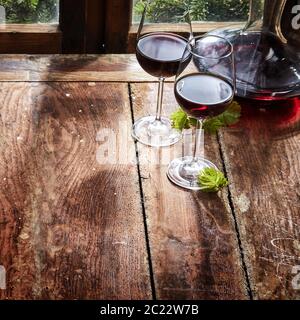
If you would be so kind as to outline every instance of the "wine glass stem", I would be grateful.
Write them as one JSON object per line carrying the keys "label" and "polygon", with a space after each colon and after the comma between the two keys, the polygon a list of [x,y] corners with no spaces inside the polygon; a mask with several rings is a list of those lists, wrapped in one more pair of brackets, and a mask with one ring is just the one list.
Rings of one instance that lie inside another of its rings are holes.
{"label": "wine glass stem", "polygon": [[203,119],[197,119],[196,131],[195,138],[195,142],[194,149],[193,158],[192,162],[194,163],[198,161],[198,155],[201,147],[201,143],[203,131]]}
{"label": "wine glass stem", "polygon": [[156,117],[156,121],[160,121],[161,119],[162,112],[163,94],[165,79],[164,77],[160,77],[159,80],[158,93],[157,104]]}

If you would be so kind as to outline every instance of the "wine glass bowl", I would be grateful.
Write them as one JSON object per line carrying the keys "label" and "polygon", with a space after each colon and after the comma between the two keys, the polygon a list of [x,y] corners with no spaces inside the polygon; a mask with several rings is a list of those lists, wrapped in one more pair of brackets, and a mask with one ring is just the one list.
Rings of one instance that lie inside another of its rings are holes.
{"label": "wine glass bowl", "polygon": [[149,74],[153,76],[158,78],[162,77],[167,78],[175,76],[177,72],[181,59],[183,53],[187,44],[187,40],[181,36],[170,33],[164,32],[155,32],[144,36],[140,38],[137,45],[136,52],[137,59],[141,67]]}
{"label": "wine glass bowl", "polygon": [[233,89],[230,84],[221,78],[212,75],[208,73],[198,74],[200,73],[195,73],[186,76],[177,81],[175,85],[175,96],[178,103],[187,114],[192,117],[197,119],[201,118],[214,117],[224,112],[233,99]]}

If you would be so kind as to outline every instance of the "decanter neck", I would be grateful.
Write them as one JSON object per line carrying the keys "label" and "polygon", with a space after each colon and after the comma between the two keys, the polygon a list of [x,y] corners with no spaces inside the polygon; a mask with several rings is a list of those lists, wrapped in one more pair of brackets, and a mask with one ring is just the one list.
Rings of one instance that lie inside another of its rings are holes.
{"label": "decanter neck", "polygon": [[259,32],[263,31],[272,33],[280,37],[283,42],[286,42],[282,34],[281,25],[281,21],[284,10],[287,0],[250,0],[250,7],[249,18],[247,23],[245,27],[245,31],[250,32]]}

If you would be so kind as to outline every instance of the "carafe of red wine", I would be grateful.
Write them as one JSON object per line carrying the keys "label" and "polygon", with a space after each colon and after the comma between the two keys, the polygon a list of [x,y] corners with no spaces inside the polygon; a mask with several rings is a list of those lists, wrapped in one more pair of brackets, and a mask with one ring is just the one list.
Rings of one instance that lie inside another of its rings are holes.
{"label": "carafe of red wine", "polygon": [[273,100],[284,99],[297,96],[300,96],[300,0],[250,0],[250,6],[249,19],[245,27],[239,28],[229,28],[216,30],[211,33],[228,38],[234,46],[236,65],[237,87],[237,95],[241,97],[264,100]]}

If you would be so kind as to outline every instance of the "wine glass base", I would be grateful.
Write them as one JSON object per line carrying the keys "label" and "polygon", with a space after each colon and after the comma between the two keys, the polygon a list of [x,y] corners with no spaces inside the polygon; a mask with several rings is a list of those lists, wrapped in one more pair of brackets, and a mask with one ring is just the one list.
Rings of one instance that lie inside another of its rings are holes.
{"label": "wine glass base", "polygon": [[203,158],[198,158],[198,161],[192,163],[193,157],[187,156],[188,157],[179,158],[172,161],[169,166],[167,173],[167,175],[171,182],[185,189],[197,191],[202,189],[198,184],[197,177],[201,171],[207,168],[212,168],[217,169],[217,167],[210,161]]}
{"label": "wine glass base", "polygon": [[172,127],[171,122],[167,117],[162,117],[161,120],[156,120],[155,116],[148,116],[140,119],[136,122],[133,127],[132,134],[133,138],[145,145],[155,147],[167,147],[173,145],[181,140],[182,136],[181,132],[173,128]]}

